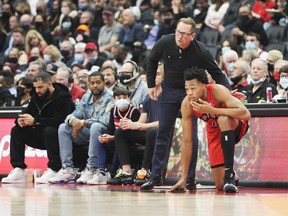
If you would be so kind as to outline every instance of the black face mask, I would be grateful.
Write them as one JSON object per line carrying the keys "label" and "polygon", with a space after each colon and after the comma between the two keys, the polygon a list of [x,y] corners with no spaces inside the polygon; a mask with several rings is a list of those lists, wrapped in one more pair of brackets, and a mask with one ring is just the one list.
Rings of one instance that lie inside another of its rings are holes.
{"label": "black face mask", "polygon": [[43,12],[43,10],[41,8],[37,8],[36,11],[37,14],[42,14]]}
{"label": "black face mask", "polygon": [[274,65],[268,63],[267,66],[268,64],[268,71],[271,71],[269,72],[274,71]]}
{"label": "black face mask", "polygon": [[68,57],[70,54],[71,53],[67,50],[61,50],[61,53],[64,58]]}
{"label": "black face mask", "polygon": [[2,12],[2,19],[5,20],[9,20],[10,16],[9,12]]}
{"label": "black face mask", "polygon": [[24,88],[20,86],[17,86],[16,91],[17,89],[17,95],[21,97],[24,95],[25,95]]}
{"label": "black face mask", "polygon": [[32,56],[34,57],[30,57],[29,62],[31,62],[37,60],[39,58],[36,56]]}
{"label": "black face mask", "polygon": [[122,64],[124,62],[122,58],[120,57],[115,57],[116,62]]}
{"label": "black face mask", "polygon": [[6,63],[7,62],[17,64],[18,62],[18,58],[16,57],[7,57]]}
{"label": "black face mask", "polygon": [[167,18],[163,20],[164,24],[166,25],[170,25],[172,23],[173,19]]}
{"label": "black face mask", "polygon": [[248,15],[240,15],[238,19],[240,20],[241,24],[245,24],[249,23],[250,19]]}
{"label": "black face mask", "polygon": [[29,25],[27,24],[20,24],[20,28],[21,28],[25,31],[27,31],[29,29]]}
{"label": "black face mask", "polygon": [[34,25],[36,29],[38,29],[42,27],[43,26],[43,22],[34,22]]}
{"label": "black face mask", "polygon": [[237,76],[232,78],[231,76],[230,80],[232,81],[234,85],[238,84],[239,82],[242,78],[242,74],[241,74]]}
{"label": "black face mask", "polygon": [[132,76],[128,75],[120,75],[119,78],[120,82],[125,85],[126,84],[130,82],[125,82],[125,80],[128,80],[132,78]]}

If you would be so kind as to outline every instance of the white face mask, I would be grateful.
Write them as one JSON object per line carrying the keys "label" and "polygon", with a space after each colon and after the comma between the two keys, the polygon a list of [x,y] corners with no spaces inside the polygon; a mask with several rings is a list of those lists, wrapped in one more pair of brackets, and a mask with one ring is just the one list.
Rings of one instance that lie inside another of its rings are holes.
{"label": "white face mask", "polygon": [[251,83],[254,85],[256,85],[262,83],[264,80],[263,76],[262,78],[258,79],[260,80],[255,80],[251,79]]}
{"label": "white face mask", "polygon": [[116,100],[115,104],[120,111],[123,112],[127,110],[129,106],[130,102],[126,99],[119,99],[117,100]]}
{"label": "white face mask", "polygon": [[279,83],[283,89],[286,89],[288,86],[288,78],[280,78],[280,79]]}
{"label": "white face mask", "polygon": [[255,42],[247,41],[245,44],[245,48],[248,50],[255,50],[256,49],[256,45]]}

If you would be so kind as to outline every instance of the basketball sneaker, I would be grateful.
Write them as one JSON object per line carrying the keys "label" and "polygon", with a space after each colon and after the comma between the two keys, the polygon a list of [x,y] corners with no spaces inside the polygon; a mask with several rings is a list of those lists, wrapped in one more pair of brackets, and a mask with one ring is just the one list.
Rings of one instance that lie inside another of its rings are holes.
{"label": "basketball sneaker", "polygon": [[37,178],[34,179],[35,184],[36,183],[43,184],[47,184],[49,179],[53,177],[57,174],[57,172],[49,168],[43,173],[43,175],[41,177]]}
{"label": "basketball sneaker", "polygon": [[81,173],[81,175],[79,179],[78,178],[76,182],[82,184],[87,184],[87,180],[88,181],[92,179],[94,174],[96,170],[97,169],[87,166],[86,167]]}
{"label": "basketball sneaker", "polygon": [[140,186],[148,181],[150,176],[150,172],[148,169],[148,171],[144,169],[139,170],[137,171],[137,175],[135,181],[135,185]]}
{"label": "basketball sneaker", "polygon": [[60,170],[59,170],[55,176],[51,178],[49,178],[48,182],[54,184],[68,184],[75,183],[77,178],[77,173],[73,167],[64,167]]}
{"label": "basketball sneaker", "polygon": [[111,179],[111,177],[110,173],[105,170],[103,170],[97,169],[92,178],[93,179],[88,180],[87,183],[88,184],[107,184],[107,181]]}
{"label": "basketball sneaker", "polygon": [[125,172],[121,169],[119,169],[116,174],[114,178],[112,178],[106,182],[108,183],[106,184],[117,185],[129,185],[134,184],[134,180],[132,172],[131,174]]}
{"label": "basketball sneaker", "polygon": [[235,182],[235,173],[233,172],[225,172],[224,180],[224,184],[223,191],[227,192],[228,193],[234,193],[238,192],[238,189]]}

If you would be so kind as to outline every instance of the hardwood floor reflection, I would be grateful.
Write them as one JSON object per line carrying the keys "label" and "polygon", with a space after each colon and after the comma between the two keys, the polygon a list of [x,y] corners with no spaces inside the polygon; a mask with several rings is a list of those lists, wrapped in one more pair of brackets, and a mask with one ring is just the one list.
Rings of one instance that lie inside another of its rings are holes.
{"label": "hardwood floor reflection", "polygon": [[244,216],[255,215],[270,215],[268,216],[288,215],[288,189],[240,188],[238,194],[225,194],[222,192],[217,192],[213,187],[205,186],[199,186],[196,192],[184,193],[168,193],[165,188],[158,188],[151,192],[139,192],[139,187],[133,186],[99,186],[77,185],[34,185],[32,182],[27,184],[0,184],[0,215],[7,216],[5,215],[46,216],[95,215],[121,215],[130,216],[145,215],[149,216],[154,215],[214,215]]}

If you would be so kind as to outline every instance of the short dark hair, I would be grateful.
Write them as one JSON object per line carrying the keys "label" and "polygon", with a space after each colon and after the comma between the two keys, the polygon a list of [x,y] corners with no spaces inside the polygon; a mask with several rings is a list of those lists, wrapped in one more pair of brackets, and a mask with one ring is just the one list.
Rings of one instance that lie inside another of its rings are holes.
{"label": "short dark hair", "polygon": [[51,82],[51,77],[49,73],[45,72],[44,72],[40,71],[42,72],[37,73],[33,80],[33,84],[35,82],[42,81],[44,83]]}
{"label": "short dark hair", "polygon": [[9,71],[3,70],[5,71],[1,71],[0,73],[0,76],[3,76],[5,81],[8,83],[13,84],[14,82],[14,75]]}
{"label": "short dark hair", "polygon": [[117,96],[124,95],[129,97],[130,95],[129,91],[125,88],[121,87],[117,87],[113,92],[113,97],[115,98]]}
{"label": "short dark hair", "polygon": [[100,72],[94,72],[90,74],[88,78],[89,82],[91,80],[89,79],[93,76],[99,76],[104,83],[104,75]]}
{"label": "short dark hair", "polygon": [[282,66],[279,70],[278,74],[280,75],[282,73],[288,73],[288,65],[283,65],[285,66]]}
{"label": "short dark hair", "polygon": [[33,83],[31,78],[27,76],[20,78],[16,83],[17,87],[21,81],[21,85],[23,85],[27,87],[28,88],[33,88]]}
{"label": "short dark hair", "polygon": [[184,72],[184,80],[187,81],[191,80],[196,79],[200,82],[204,84],[208,84],[208,78],[206,72],[206,70],[201,68],[193,67],[188,69]]}

